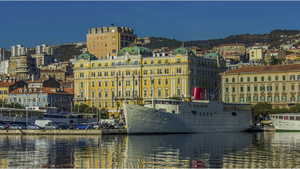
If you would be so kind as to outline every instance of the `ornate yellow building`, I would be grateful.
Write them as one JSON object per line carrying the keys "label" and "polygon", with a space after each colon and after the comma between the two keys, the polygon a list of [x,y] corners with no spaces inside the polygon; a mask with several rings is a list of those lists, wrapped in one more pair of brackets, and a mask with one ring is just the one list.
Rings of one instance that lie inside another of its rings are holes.
{"label": "ornate yellow building", "polygon": [[[117,55],[107,60],[99,60],[94,55],[87,53],[79,55],[74,65],[75,104],[86,104],[91,107],[104,108],[108,109],[111,114],[117,115],[117,108],[122,106],[124,102],[132,104],[143,104],[145,100],[151,100],[154,87],[154,98],[165,98],[178,97],[186,100],[190,100],[193,86],[198,86],[206,89],[208,98],[212,97],[218,88],[220,83],[220,79],[219,72],[225,71],[226,67],[226,62],[219,54],[213,53],[209,54],[204,57],[197,57],[190,49],[183,47],[174,50],[172,54],[159,57],[155,57],[149,48],[133,45],[120,50]],[[213,98],[217,99],[218,95]]]}
{"label": "ornate yellow building", "polygon": [[287,108],[295,104],[300,102],[300,64],[295,64],[293,65],[283,65],[261,66],[244,67],[226,72],[227,73],[222,74],[223,83],[222,87],[223,95],[223,101],[228,102],[249,102],[252,104],[256,104],[260,102],[267,102],[272,104],[273,108]]}

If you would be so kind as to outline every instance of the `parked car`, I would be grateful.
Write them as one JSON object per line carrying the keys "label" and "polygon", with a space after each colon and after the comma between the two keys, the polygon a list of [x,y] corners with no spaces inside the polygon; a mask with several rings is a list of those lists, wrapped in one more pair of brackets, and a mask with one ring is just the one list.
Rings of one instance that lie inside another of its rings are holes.
{"label": "parked car", "polygon": [[122,124],[116,124],[115,123],[114,128],[119,129],[125,129],[124,125]]}
{"label": "parked car", "polygon": [[57,129],[60,127],[58,125],[54,124],[47,124],[42,128],[47,129]]}
{"label": "parked car", "polygon": [[67,123],[61,123],[63,124],[59,124],[59,129],[70,129],[71,126]]}
{"label": "parked car", "polygon": [[70,127],[68,128],[71,129],[76,129],[78,124],[72,123],[68,123]]}
{"label": "parked car", "polygon": [[0,125],[0,130],[4,130],[7,129],[7,125]]}
{"label": "parked car", "polygon": [[33,124],[34,125],[29,125],[25,128],[28,129],[41,129],[41,127],[37,125]]}
{"label": "parked car", "polygon": [[89,129],[94,127],[90,124],[86,123],[80,123],[77,125],[77,129]]}
{"label": "parked car", "polygon": [[93,127],[94,129],[98,129],[102,128],[102,125],[100,124],[94,124]]}
{"label": "parked car", "polygon": [[13,129],[11,130],[16,129],[25,129],[27,128],[23,125],[17,124],[12,124],[14,125],[10,125],[9,128],[9,129]]}

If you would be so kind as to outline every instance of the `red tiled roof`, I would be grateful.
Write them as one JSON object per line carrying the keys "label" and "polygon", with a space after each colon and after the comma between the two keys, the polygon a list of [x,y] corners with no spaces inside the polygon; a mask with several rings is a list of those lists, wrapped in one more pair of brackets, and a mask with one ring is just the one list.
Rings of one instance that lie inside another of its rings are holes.
{"label": "red tiled roof", "polygon": [[[47,77],[43,77],[41,78],[40,78],[34,81],[30,80],[26,82],[28,83],[37,83],[44,82],[45,81],[49,79]],[[44,80],[44,81],[43,81],[43,80]]]}
{"label": "red tiled roof", "polygon": [[[35,93],[33,89],[36,89],[34,88],[27,88],[26,87],[27,91],[28,92],[24,93],[24,88],[18,88],[9,93],[9,94],[33,94],[44,93],[59,94],[70,94],[74,95],[74,89],[64,88],[64,91],[62,92],[58,92],[53,89],[62,89],[60,88],[56,88],[46,87],[42,87],[42,92],[41,92],[40,88],[36,88],[37,90]],[[32,92],[29,92],[29,89],[32,89]],[[20,89],[22,89],[22,92],[20,93]]]}
{"label": "red tiled roof", "polygon": [[6,82],[2,81],[0,81],[0,87],[7,87],[12,85],[16,82],[8,82],[8,79]]}
{"label": "red tiled roof", "polygon": [[238,73],[244,73],[249,72],[247,73],[256,72],[266,72],[285,71],[300,70],[300,64],[291,64],[289,65],[278,65],[262,66],[245,67],[243,67],[233,70],[231,70],[224,73],[228,74],[233,73],[233,74]]}

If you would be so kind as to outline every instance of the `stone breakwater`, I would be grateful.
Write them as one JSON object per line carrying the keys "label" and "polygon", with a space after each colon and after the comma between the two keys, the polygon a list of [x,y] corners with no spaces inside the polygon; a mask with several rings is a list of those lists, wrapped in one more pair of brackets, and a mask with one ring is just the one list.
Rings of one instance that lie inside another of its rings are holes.
{"label": "stone breakwater", "polygon": [[0,130],[0,135],[103,135],[122,134],[127,134],[127,130],[125,129],[111,129],[93,130],[70,130],[66,129],[48,130],[30,130],[25,129],[21,130]]}

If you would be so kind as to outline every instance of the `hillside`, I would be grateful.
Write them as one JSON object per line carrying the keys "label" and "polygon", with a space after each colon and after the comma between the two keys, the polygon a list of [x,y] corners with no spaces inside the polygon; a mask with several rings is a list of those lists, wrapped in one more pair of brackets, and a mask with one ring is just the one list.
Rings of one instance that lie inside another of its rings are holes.
{"label": "hillside", "polygon": [[78,55],[82,54],[82,53],[81,49],[86,47],[85,45],[78,47],[77,46],[72,44],[73,45],[62,45],[55,47],[54,48],[54,53],[55,59],[57,59],[67,61],[72,58],[74,58],[74,56],[78,56]]}
{"label": "hillside", "polygon": [[[271,49],[272,48],[274,47],[279,48],[279,45],[286,41],[292,39],[287,37],[293,35],[299,34],[300,32],[299,30],[277,30],[279,29],[272,31],[268,34],[245,34],[231,35],[223,39],[214,39],[204,40],[188,41],[184,42],[184,46],[190,47],[195,46],[204,49],[210,49],[214,46],[218,46],[221,44],[227,44],[242,43],[248,45],[246,46],[251,46],[255,44],[256,43],[265,43],[270,44]],[[163,47],[167,47],[170,49],[174,49],[180,47],[183,43],[174,39],[170,39],[159,37],[150,37],[150,43],[141,45],[150,49],[155,49]],[[279,37],[282,35],[286,35],[288,36],[286,37]]]}

